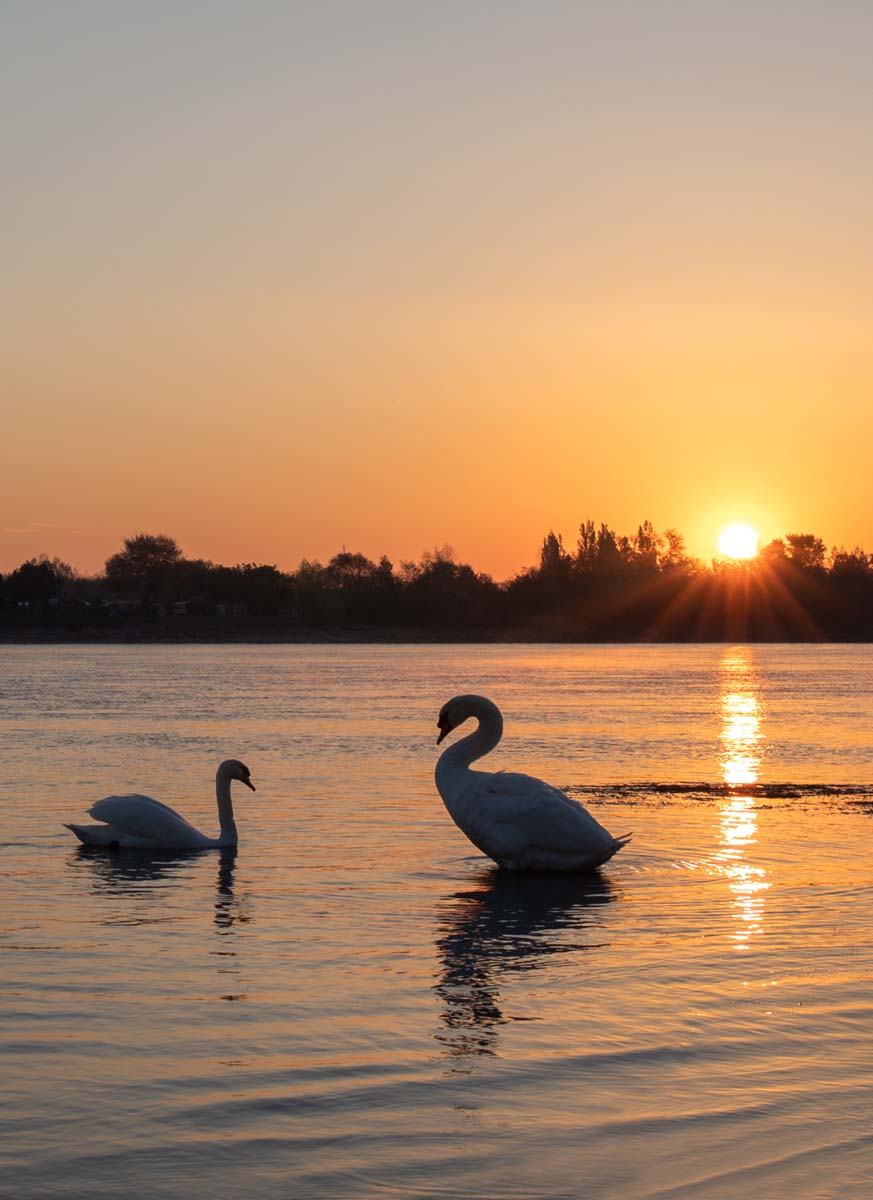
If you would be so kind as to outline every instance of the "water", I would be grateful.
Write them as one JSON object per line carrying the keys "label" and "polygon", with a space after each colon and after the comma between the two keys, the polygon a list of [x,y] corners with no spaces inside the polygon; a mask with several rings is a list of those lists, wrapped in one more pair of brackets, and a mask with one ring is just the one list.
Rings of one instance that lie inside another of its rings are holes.
{"label": "water", "polygon": [[[595,1197],[867,1197],[873,1153],[870,1128],[873,815],[873,648],[867,647],[7,647],[0,650],[0,746],[2,758],[0,1193],[4,1198],[273,1198],[356,1200],[387,1196],[492,1200]],[[470,689],[490,695],[505,711],[506,733],[493,765],[528,770],[576,793],[615,834],[634,829],[634,840],[596,879],[501,876],[456,831],[432,785],[437,709],[447,697]],[[217,828],[212,779],[218,760],[234,755],[248,762],[259,791],[236,790],[239,853],[151,856],[85,852],[62,826],[107,793],[139,789],[175,805],[204,830]]]}

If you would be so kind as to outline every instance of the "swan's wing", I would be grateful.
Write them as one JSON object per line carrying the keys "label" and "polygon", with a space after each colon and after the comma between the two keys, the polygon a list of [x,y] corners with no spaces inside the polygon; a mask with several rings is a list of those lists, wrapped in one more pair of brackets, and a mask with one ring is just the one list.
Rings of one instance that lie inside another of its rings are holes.
{"label": "swan's wing", "polygon": [[493,854],[495,849],[508,858],[531,848],[557,854],[609,850],[617,840],[580,804],[558,789],[537,778],[522,774],[501,772],[496,774],[476,773],[466,796],[465,814],[468,836],[481,846],[486,840],[491,848],[485,852]]}
{"label": "swan's wing", "polygon": [[109,796],[97,801],[89,810],[90,815],[96,819],[110,824],[122,833],[168,845],[175,848],[202,837],[198,831],[186,820],[166,805],[145,795],[130,794],[126,795]]}

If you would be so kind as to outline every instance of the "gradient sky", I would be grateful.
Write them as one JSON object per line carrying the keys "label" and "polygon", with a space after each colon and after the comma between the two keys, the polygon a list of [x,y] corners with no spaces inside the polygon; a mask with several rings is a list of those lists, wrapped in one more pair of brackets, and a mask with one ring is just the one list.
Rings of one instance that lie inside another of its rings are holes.
{"label": "gradient sky", "polygon": [[550,526],[573,545],[579,520],[589,516],[629,533],[644,519],[685,532],[692,553],[710,558],[719,527],[732,519],[756,523],[766,538],[794,530],[873,550],[873,158],[871,146],[873,10],[868,3],[474,3],[68,3],[0,0],[0,98],[4,184],[1,194],[4,467],[0,473],[0,571],[43,551],[91,572],[134,531],[170,533],[190,556],[294,566],[303,557],[326,559],[343,546],[398,561],[447,542],[477,567],[502,578],[533,561]]}

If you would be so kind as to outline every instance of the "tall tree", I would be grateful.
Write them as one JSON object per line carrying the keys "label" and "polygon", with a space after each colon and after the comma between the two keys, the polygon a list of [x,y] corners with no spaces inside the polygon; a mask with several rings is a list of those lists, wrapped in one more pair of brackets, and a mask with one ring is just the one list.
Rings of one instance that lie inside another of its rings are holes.
{"label": "tall tree", "polygon": [[822,539],[811,534],[788,534],[785,539],[788,549],[788,555],[795,566],[803,568],[823,568],[825,562],[826,548]]}
{"label": "tall tree", "polygon": [[596,568],[598,553],[598,536],[594,521],[589,519],[580,524],[577,542],[577,551],[575,561],[576,570],[581,574],[591,574]]}
{"label": "tall tree", "polygon": [[672,528],[665,531],[662,539],[666,545],[659,558],[659,564],[662,569],[673,570],[687,566],[689,562],[683,535]]}
{"label": "tall tree", "polygon": [[12,602],[42,606],[51,601],[60,600],[66,584],[74,578],[75,573],[72,567],[58,558],[50,559],[45,555],[24,562],[7,576],[4,582],[4,590]]}
{"label": "tall tree", "polygon": [[551,530],[543,541],[540,553],[540,571],[544,576],[555,577],[563,577],[568,573],[571,562],[571,557],[564,549],[561,535],[557,535]]}
{"label": "tall tree", "polygon": [[634,538],[632,548],[635,565],[643,571],[650,573],[658,570],[658,554],[662,539],[656,532],[651,522],[647,520],[640,525]]}
{"label": "tall tree", "polygon": [[108,582],[122,590],[137,593],[143,601],[154,600],[165,587],[172,570],[182,559],[182,552],[175,540],[163,534],[153,535],[139,533],[124,540],[123,550],[113,555],[106,561],[105,571]]}

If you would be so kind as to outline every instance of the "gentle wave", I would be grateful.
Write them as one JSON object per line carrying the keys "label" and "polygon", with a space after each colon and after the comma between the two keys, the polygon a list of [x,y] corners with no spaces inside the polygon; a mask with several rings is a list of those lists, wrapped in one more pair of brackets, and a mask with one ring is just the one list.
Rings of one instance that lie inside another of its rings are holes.
{"label": "gentle wave", "polygon": [[[869,735],[873,647],[219,647],[25,648],[10,654],[0,702],[4,813],[0,992],[6,1020],[0,1084],[0,1193],[24,1200],[196,1199],[402,1200],[733,1200],[737,1194],[865,1200],[869,1193],[873,937],[869,922],[873,756]],[[494,696],[506,714],[506,741],[482,767],[519,769],[562,785],[617,833],[633,829],[634,839],[600,877],[499,873],[454,825],[433,785],[437,701],[467,689]],[[250,762],[259,791],[238,797],[241,846],[232,853],[109,854],[82,849],[62,825],[114,790],[143,790],[171,803],[206,830],[217,827],[211,774],[227,753]]]}
{"label": "gentle wave", "polygon": [[738,796],[773,800],[844,799],[852,803],[873,803],[873,784],[839,784],[774,782],[738,784],[695,782],[646,782],[604,784],[598,785],[576,784],[565,785],[564,789],[568,794],[576,796],[607,798],[613,801],[632,803],[636,800],[643,801],[656,797],[660,799],[674,797],[677,803],[687,799],[704,800]]}

